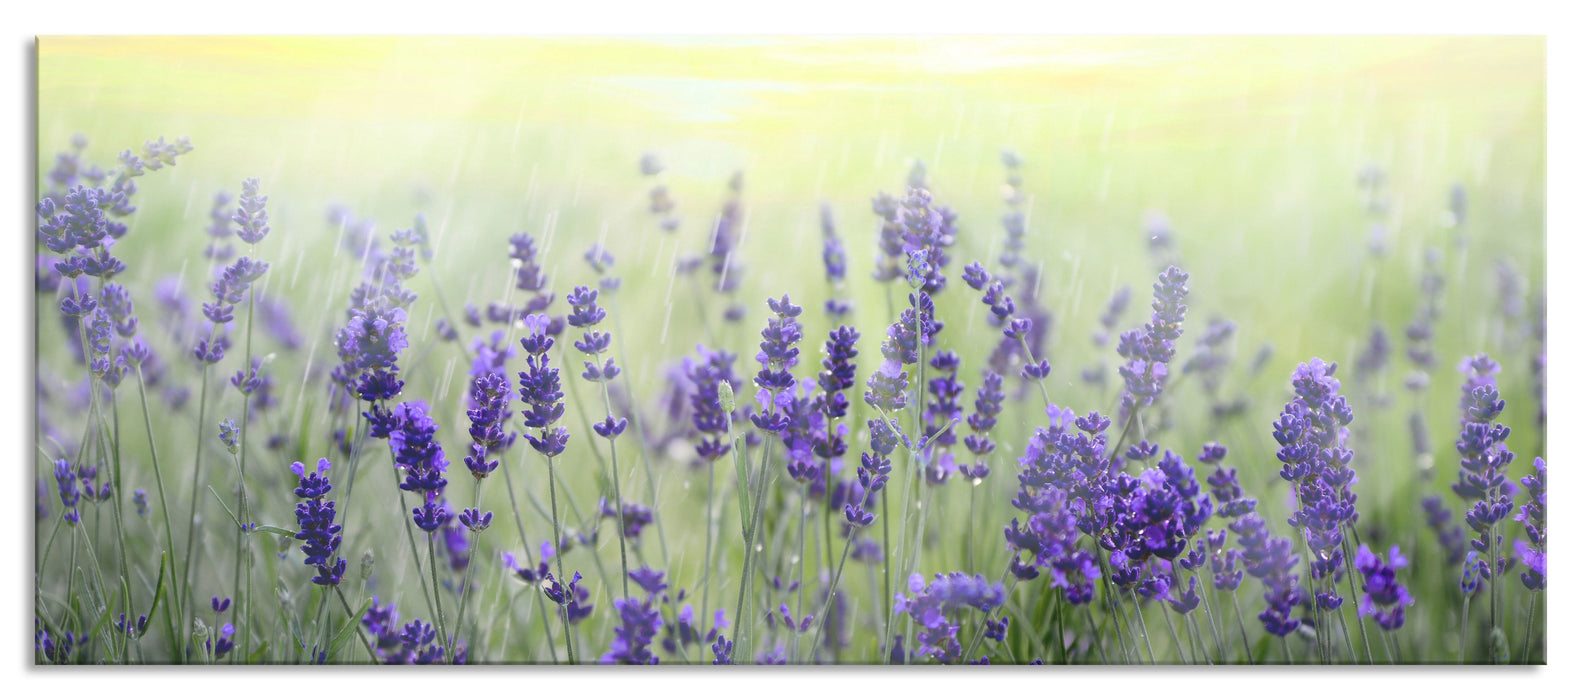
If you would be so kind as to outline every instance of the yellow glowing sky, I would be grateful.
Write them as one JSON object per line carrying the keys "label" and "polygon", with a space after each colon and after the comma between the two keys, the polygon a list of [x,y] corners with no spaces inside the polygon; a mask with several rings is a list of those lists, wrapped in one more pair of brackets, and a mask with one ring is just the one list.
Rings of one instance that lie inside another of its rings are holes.
{"label": "yellow glowing sky", "polygon": [[1543,56],[1543,40],[1531,38],[1086,37],[724,38],[252,37],[43,37],[39,42],[41,104],[57,110],[88,102],[100,108],[248,116],[374,118],[394,108],[411,118],[515,119],[521,105],[511,95],[542,90],[549,84],[579,84],[592,92],[614,84],[684,94],[692,80],[711,84],[693,92],[701,119],[721,119],[720,109],[735,119],[751,120],[782,112],[799,95],[905,89],[925,82],[934,89],[1056,92],[1182,89],[1198,93],[1249,90],[1274,82],[1333,79],[1362,71],[1383,84],[1433,90],[1449,80],[1483,83],[1506,80]]}

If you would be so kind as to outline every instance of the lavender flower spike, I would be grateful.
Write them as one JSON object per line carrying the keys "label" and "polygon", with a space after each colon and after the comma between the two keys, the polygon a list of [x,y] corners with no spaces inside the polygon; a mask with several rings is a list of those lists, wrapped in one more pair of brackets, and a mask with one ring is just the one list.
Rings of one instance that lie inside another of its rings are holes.
{"label": "lavender flower spike", "polygon": [[1473,532],[1471,544],[1477,559],[1478,574],[1484,580],[1495,579],[1508,569],[1510,561],[1503,553],[1504,536],[1498,532],[1499,525],[1515,508],[1507,485],[1506,468],[1516,457],[1504,445],[1511,432],[1508,426],[1495,422],[1506,405],[1501,398],[1495,376],[1501,367],[1484,354],[1465,359],[1461,366],[1466,375],[1461,402],[1463,412],[1461,433],[1456,445],[1461,457],[1461,469],[1451,490],[1470,504],[1464,519]]}
{"label": "lavender flower spike", "polygon": [[1372,616],[1382,629],[1387,631],[1399,629],[1405,622],[1405,608],[1415,602],[1403,583],[1397,577],[1398,571],[1407,565],[1407,560],[1400,552],[1399,547],[1392,547],[1385,559],[1374,554],[1366,543],[1361,543],[1355,558],[1355,566],[1362,580],[1362,597],[1358,605],[1359,617]]}
{"label": "lavender flower spike", "polygon": [[1516,540],[1514,548],[1516,555],[1529,570],[1520,575],[1523,585],[1534,592],[1547,588],[1547,469],[1543,458],[1534,458],[1535,475],[1522,478],[1522,483],[1529,495],[1529,502],[1523,505],[1514,520],[1523,524],[1526,540]]}
{"label": "lavender flower spike", "polygon": [[337,586],[345,574],[346,560],[335,555],[341,541],[341,526],[334,523],[336,513],[335,502],[323,500],[332,488],[327,475],[331,466],[328,459],[320,459],[316,471],[307,471],[301,462],[292,463],[291,470],[300,480],[293,493],[304,501],[296,506],[296,517],[300,530],[294,537],[304,542],[300,549],[305,555],[304,564],[314,567],[317,573],[311,583],[322,586]]}

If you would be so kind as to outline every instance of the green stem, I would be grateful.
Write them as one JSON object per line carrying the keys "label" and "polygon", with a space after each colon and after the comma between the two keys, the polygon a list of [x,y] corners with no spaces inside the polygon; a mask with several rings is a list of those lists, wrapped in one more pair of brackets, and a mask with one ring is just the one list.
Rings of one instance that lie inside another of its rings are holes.
{"label": "green stem", "polygon": [[1231,593],[1231,606],[1235,612],[1238,624],[1244,644],[1244,650],[1246,654],[1246,659],[1248,664],[1253,664],[1254,662],[1252,651],[1250,645],[1250,640],[1247,634],[1243,616],[1234,590]]}
{"label": "green stem", "polygon": [[[624,520],[624,501],[621,494],[620,477],[620,467],[616,443],[616,436],[612,434],[607,439],[609,445],[612,479],[615,494],[616,526],[622,570],[621,587],[623,598],[629,598],[629,569],[627,561],[627,547]],[[599,380],[607,416],[613,417],[613,407],[610,399],[607,380]],[[594,363],[597,368],[602,355],[594,354]]]}
{"label": "green stem", "polygon": [[452,646],[448,634],[443,602],[438,584],[437,567],[433,535],[429,534],[427,538],[429,563],[430,563],[430,578],[433,589],[434,599],[441,642],[442,663],[450,663],[452,659]]}
{"label": "green stem", "polygon": [[[503,469],[507,485],[508,495],[516,528],[521,544],[530,567],[532,566],[532,552],[526,536],[516,497],[510,469]],[[557,653],[553,644],[553,633],[545,609],[544,598],[540,591],[535,590],[533,596],[536,602],[546,639],[552,663],[558,663]],[[559,547],[558,520],[552,518],[552,523],[556,528],[556,542],[555,550],[558,556]],[[551,475],[551,487],[555,481]],[[525,452],[522,463],[525,467]]]}
{"label": "green stem", "polygon": [[[421,566],[421,557],[415,544],[415,536],[413,532],[415,525],[411,515],[412,511],[408,508],[404,490],[399,490],[399,477],[392,468],[393,477],[397,479],[398,496],[401,507],[402,519],[405,523],[405,530],[413,565],[417,570],[420,581],[423,573]],[[420,584],[418,587],[423,596],[431,618],[437,622],[438,614],[437,607],[440,603],[436,592],[435,597],[431,598],[427,588]]]}
{"label": "green stem", "polygon": [[1466,648],[1467,630],[1470,625],[1469,615],[1471,594],[1464,594],[1462,614],[1461,621],[1462,619],[1459,659],[1461,664],[1466,664]]}
{"label": "green stem", "polygon": [[[145,383],[140,364],[133,367],[137,377],[139,395],[150,452],[150,458],[156,478],[156,484],[160,502],[161,515],[164,525],[167,551],[173,556],[175,548],[171,524],[171,513],[168,507],[162,475],[146,397]],[[173,585],[171,589],[172,599],[163,608],[168,630],[174,630],[174,611],[180,608],[180,592]]]}
{"label": "green stem", "polygon": [[1164,619],[1170,632],[1178,653],[1178,658],[1181,663],[1196,663],[1196,648],[1192,649],[1190,660],[1186,648],[1182,645],[1181,640],[1173,623],[1171,616],[1172,609],[1162,609],[1161,612]]}
{"label": "green stem", "polygon": [[[650,493],[650,505],[660,545],[662,559],[668,563],[669,559],[667,543],[659,501],[659,492],[652,465],[647,449],[637,449],[643,464]],[[624,336],[619,326],[622,316],[618,312],[613,294],[611,300],[611,314],[615,316],[617,327],[615,335],[616,348],[621,364],[630,368],[624,349]],[[647,445],[647,436],[640,412],[634,409],[631,418],[632,424],[638,435],[640,445]],[[627,395],[635,400],[637,394],[633,391],[629,371],[621,374]]]}
{"label": "green stem", "polygon": [[[1346,538],[1342,536],[1341,541],[1343,553],[1346,560],[1346,566],[1342,572],[1346,575],[1352,594],[1353,612],[1357,614],[1357,622],[1359,629],[1359,634],[1362,638],[1367,659],[1370,665],[1374,664],[1371,646],[1360,612],[1360,597],[1356,581],[1358,573],[1355,568],[1355,560],[1351,552],[1351,548]],[[1352,526],[1352,534],[1355,538],[1355,530]],[[1350,641],[1348,636],[1348,646]],[[1355,658],[1355,649],[1353,653]]]}
{"label": "green stem", "polygon": [[[555,539],[554,546],[557,579],[561,582],[562,590],[568,603],[572,594],[569,580],[564,577],[561,549],[563,549],[560,522],[558,515],[558,502],[554,474],[554,458],[546,456],[550,478],[551,513],[553,530]],[[568,664],[576,665],[572,633],[569,620],[569,609],[563,602],[560,606],[560,616],[563,623]]]}
{"label": "green stem", "polygon": [[[464,573],[457,615],[457,633],[460,634],[466,622],[470,595],[478,542],[481,538],[481,531],[474,531],[469,546],[467,566]],[[481,515],[483,511],[483,506],[481,498],[481,490],[482,478],[475,478],[474,501],[474,506]],[[452,648],[457,640],[452,639]]]}
{"label": "green stem", "polygon": [[1092,647],[1098,651],[1101,663],[1108,665],[1110,662],[1104,649],[1101,636],[1098,629],[1097,624],[1091,612],[1091,604],[1083,606],[1085,616],[1089,625],[1090,632],[1092,636]]}
{"label": "green stem", "polygon": [[1158,663],[1153,651],[1147,628],[1146,619],[1143,615],[1135,591],[1131,595],[1138,618],[1139,624],[1142,631],[1142,637],[1145,642],[1149,656],[1150,663],[1154,664]]}
{"label": "green stem", "polygon": [[[804,587],[806,564],[805,557],[806,553],[805,538],[808,503],[808,495],[812,488],[811,484],[806,484],[802,490],[802,500],[799,518],[798,534],[797,577],[797,599],[796,620],[802,619],[804,600]],[[793,642],[791,659],[799,658],[801,635],[795,635]]]}
{"label": "green stem", "polygon": [[1537,600],[1540,594],[1535,592],[1531,595],[1528,609],[1526,630],[1524,642],[1523,664],[1531,664],[1531,649],[1533,626],[1533,621],[1535,616]]}
{"label": "green stem", "polygon": [[[373,647],[361,626],[361,621],[357,620],[351,623],[355,626],[358,636],[369,656],[371,662],[378,663],[378,657]],[[350,606],[339,586],[337,585],[332,587],[336,594],[349,618],[355,618],[356,614]]]}
{"label": "green stem", "polygon": [[[708,603],[711,589],[711,577],[713,566],[712,554],[713,550],[715,491],[715,468],[717,459],[709,459],[707,463],[708,478],[705,525],[705,550],[703,560],[702,585],[702,606],[700,610],[700,619],[708,619],[709,611]],[[697,646],[697,662],[700,666],[703,662],[704,648],[714,640],[702,640]],[[737,449],[733,439],[731,448],[733,452]]]}
{"label": "green stem", "polygon": [[[755,555],[754,541],[758,533],[759,516],[763,509],[764,498],[760,496],[753,504],[753,508],[746,527],[744,558],[735,616],[736,630],[733,636],[732,663],[739,660],[743,651],[741,640],[744,629],[751,626],[752,617],[743,617],[744,604],[753,594],[753,580],[751,568]],[[758,470],[759,492],[764,490],[762,486],[768,482],[768,458],[770,447],[768,440],[770,436],[766,435],[761,451],[760,469]],[[741,484],[738,488],[751,488],[749,476],[749,484]]]}
{"label": "green stem", "polygon": [[[857,530],[853,529],[846,538],[839,564],[835,570],[820,616],[820,620],[810,652],[809,663],[816,656],[818,647],[828,622],[828,616],[835,596],[838,589],[839,580],[851,548],[852,541],[855,539]],[[832,645],[837,650],[841,647],[840,640],[837,638]],[[836,663],[838,664],[838,655]]]}
{"label": "green stem", "polygon": [[[237,617],[246,624],[246,633],[239,629],[238,633],[241,656],[244,660],[251,657],[251,608],[252,550],[250,533],[244,532],[242,537],[246,552],[246,588],[234,591],[238,597]],[[242,393],[243,419],[240,434],[238,517],[244,526],[252,522],[247,487],[247,440],[251,407],[250,394]],[[256,303],[256,284],[249,284],[248,289],[248,302],[243,363],[244,380],[251,369],[252,355],[253,316]],[[243,556],[240,548],[237,556]]]}
{"label": "green stem", "polygon": [[[126,625],[132,625],[135,618],[132,608],[132,599],[130,587],[131,570],[126,559],[126,544],[123,500],[125,496],[120,455],[120,439],[118,407],[114,390],[111,390],[110,403],[112,422],[112,452],[114,495],[113,509],[115,515],[118,552],[120,586]],[[131,635],[123,633],[119,635],[121,643],[120,655],[124,661],[130,658],[129,647]]]}
{"label": "green stem", "polygon": [[184,607],[182,630],[184,640],[190,638],[192,611],[192,581],[194,565],[193,551],[196,539],[195,525],[199,515],[198,506],[199,502],[198,495],[201,490],[201,457],[206,426],[205,419],[209,365],[205,362],[201,370],[199,407],[196,442],[193,453],[193,463],[187,536],[181,589],[183,593],[181,597]]}

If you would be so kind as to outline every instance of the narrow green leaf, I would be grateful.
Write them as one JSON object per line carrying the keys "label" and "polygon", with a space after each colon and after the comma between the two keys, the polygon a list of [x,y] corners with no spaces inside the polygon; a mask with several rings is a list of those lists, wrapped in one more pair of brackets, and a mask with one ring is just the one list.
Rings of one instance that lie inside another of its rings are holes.
{"label": "narrow green leaf", "polygon": [[739,443],[732,451],[734,464],[738,482],[738,498],[739,514],[742,525],[743,537],[746,538],[746,532],[749,522],[750,504],[748,490],[748,477],[745,464],[741,456]]}
{"label": "narrow green leaf", "polygon": [[255,531],[260,532],[284,536],[293,537],[298,533],[275,526],[261,525],[256,525]]}
{"label": "narrow green leaf", "polygon": [[349,618],[333,638],[330,647],[330,655],[335,655],[345,643],[349,641],[355,633],[360,622],[373,603],[372,598],[367,598],[355,615]]}
{"label": "narrow green leaf", "polygon": [[155,596],[148,611],[147,615],[151,620],[157,611],[164,594],[165,570],[167,564],[168,552],[162,552],[161,556],[159,576],[156,582],[155,591]]}
{"label": "narrow green leaf", "polygon": [[248,663],[256,665],[262,663],[268,650],[268,640],[264,640],[248,659]]}
{"label": "narrow green leaf", "polygon": [[[169,559],[170,553],[162,550],[161,555],[159,576],[155,586],[155,594],[147,615],[149,620],[153,620],[165,595],[166,570],[170,563]],[[179,658],[180,648],[176,640],[174,617],[174,609],[167,604],[163,618],[165,625],[166,634],[173,660]]]}
{"label": "narrow green leaf", "polygon": [[215,499],[223,508],[232,522],[241,530],[242,525],[225,503],[223,499],[214,490],[211,485],[208,489]]}
{"label": "narrow green leaf", "polygon": [[[97,637],[100,631],[104,629],[111,616],[112,610],[119,605],[119,596],[114,604],[107,600],[103,610],[99,618],[87,633],[86,638],[91,639]],[[110,634],[113,640],[116,633],[112,631]],[[111,648],[115,647],[112,643]]]}

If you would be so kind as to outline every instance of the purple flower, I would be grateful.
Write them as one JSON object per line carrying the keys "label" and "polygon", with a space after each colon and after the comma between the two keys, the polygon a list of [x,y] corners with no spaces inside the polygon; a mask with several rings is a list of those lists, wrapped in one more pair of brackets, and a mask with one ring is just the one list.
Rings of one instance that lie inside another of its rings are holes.
{"label": "purple flower", "polygon": [[250,245],[255,245],[263,240],[269,232],[268,215],[265,209],[268,198],[259,194],[259,180],[255,178],[244,179],[238,207],[232,221],[238,225],[237,236]]}
{"label": "purple flower", "polygon": [[1225,345],[1236,330],[1235,324],[1222,319],[1211,319],[1202,336],[1198,338],[1194,352],[1181,367],[1182,376],[1195,374],[1199,379],[1204,390],[1209,396],[1216,396],[1231,361],[1230,356]]}
{"label": "purple flower", "polygon": [[137,334],[138,320],[133,311],[133,303],[129,292],[120,283],[110,282],[105,285],[99,295],[98,308],[108,314],[113,323],[116,334],[124,339],[131,338]]}
{"label": "purple flower", "polygon": [[1355,566],[1362,580],[1362,596],[1358,603],[1358,617],[1371,615],[1384,631],[1399,629],[1404,623],[1404,609],[1415,602],[1403,583],[1397,579],[1397,572],[1408,564],[1407,560],[1400,552],[1399,547],[1392,546],[1386,559],[1374,554],[1366,543],[1361,543],[1355,558]]}
{"label": "purple flower", "polygon": [[948,574],[936,574],[934,580],[926,585],[922,574],[911,574],[908,586],[911,596],[896,593],[895,612],[905,612],[924,628],[917,634],[918,654],[931,657],[943,664],[958,661],[963,651],[957,636],[960,626],[952,622],[954,612],[962,608],[988,612],[1004,602],[1005,594],[1003,585],[997,582],[990,584],[980,575],[969,576],[959,571]]}
{"label": "purple flower", "polygon": [[1003,379],[991,369],[984,369],[983,382],[976,395],[973,414],[965,420],[972,433],[963,439],[963,444],[976,460],[973,464],[962,463],[959,468],[963,477],[977,483],[987,478],[989,471],[988,457],[997,446],[991,435],[998,422],[998,415],[1003,409],[1004,394],[1002,390]]}
{"label": "purple flower", "polygon": [[1274,426],[1273,436],[1281,446],[1276,455],[1284,465],[1279,475],[1291,484],[1297,496],[1298,509],[1289,522],[1302,533],[1313,556],[1311,575],[1319,586],[1328,586],[1329,590],[1314,591],[1315,599],[1323,610],[1337,610],[1343,599],[1338,593],[1334,578],[1345,565],[1342,553],[1343,528],[1354,525],[1357,519],[1355,508],[1356,496],[1350,492],[1357,475],[1349,466],[1353,456],[1346,444],[1353,415],[1334,375],[1338,367],[1316,358],[1297,367],[1291,378],[1296,399],[1286,405]]}
{"label": "purple flower", "polygon": [[1100,320],[1101,329],[1093,335],[1093,339],[1096,345],[1104,345],[1108,343],[1112,334],[1129,304],[1131,296],[1131,288],[1127,286],[1122,286],[1112,295]]}
{"label": "purple flower", "polygon": [[910,189],[905,200],[900,203],[895,213],[901,227],[901,252],[908,257],[908,278],[912,285],[930,295],[937,294],[943,290],[948,279],[944,269],[949,261],[947,250],[955,241],[954,216],[948,209],[934,207],[932,195],[919,185]]}
{"label": "purple flower", "polygon": [[224,419],[219,424],[219,436],[221,441],[230,453],[234,455],[238,452],[239,446],[238,442],[239,432],[237,425],[233,419]]}
{"label": "purple flower", "polygon": [[878,233],[878,242],[880,253],[873,275],[874,279],[882,283],[889,282],[902,276],[899,260],[904,253],[902,227],[899,217],[900,202],[892,196],[881,192],[872,199],[872,210],[881,220],[881,226]]}
{"label": "purple flower", "polygon": [[1526,539],[1515,540],[1514,547],[1517,558],[1529,569],[1519,576],[1525,587],[1533,591],[1544,590],[1547,586],[1547,468],[1543,458],[1534,458],[1535,473],[1522,479],[1521,483],[1528,492],[1529,501],[1521,507],[1514,520],[1523,524]]}
{"label": "purple flower", "polygon": [[1084,533],[1098,537],[1105,547],[1115,549],[1120,542],[1107,534],[1115,522],[1112,470],[1105,455],[1105,431],[1110,421],[1095,413],[1081,418],[1057,406],[1046,407],[1049,425],[1034,432],[1020,461],[1022,468],[1012,506],[1026,514],[1026,524],[1014,518],[1004,532],[1009,548],[1030,553],[1031,561],[1024,563],[1019,554],[1012,560],[1012,572],[1024,581],[1037,577],[1041,566],[1050,572],[1052,586],[1061,589],[1069,602],[1076,606],[1092,600],[1095,582],[1101,574],[1094,553],[1078,545]]}
{"label": "purple flower", "polygon": [[[542,587],[546,597],[557,605],[564,607],[569,622],[574,625],[590,616],[594,607],[586,602],[591,597],[586,588],[580,586],[581,574],[575,571],[569,582],[565,584],[555,579],[553,575],[544,570],[541,579],[544,583]],[[545,552],[545,560],[554,555],[552,552]]]}
{"label": "purple flower", "polygon": [[389,440],[395,465],[405,473],[399,485],[400,489],[422,495],[425,503],[413,510],[414,522],[426,532],[433,532],[450,519],[450,514],[439,500],[447,481],[444,474],[449,463],[442,448],[435,438],[437,426],[429,416],[427,404],[421,400],[400,403],[392,412],[394,426],[389,433]]}
{"label": "purple flower", "polygon": [[547,287],[548,280],[538,259],[538,252],[533,239],[528,233],[517,233],[509,238],[510,249],[509,256],[514,273],[515,288],[531,295],[520,315],[540,313],[547,309],[553,300],[553,295]]}
{"label": "purple flower", "polygon": [[[847,257],[841,241],[836,232],[832,211],[827,202],[820,207],[820,219],[823,245],[822,256],[826,280],[835,292],[843,287],[846,275]],[[840,318],[850,311],[850,304],[832,297],[826,302],[825,309],[834,318]]]}
{"label": "purple flower", "polygon": [[659,663],[650,646],[663,627],[661,612],[655,605],[655,596],[651,593],[643,602],[633,598],[616,600],[614,604],[619,620],[615,629],[615,635],[610,648],[599,660],[601,664],[650,665]]}
{"label": "purple flower", "polygon": [[1435,533],[1440,546],[1444,550],[1446,565],[1452,566],[1459,565],[1465,558],[1467,545],[1463,528],[1457,523],[1451,510],[1443,505],[1442,500],[1438,495],[1423,498],[1422,505],[1428,523]]}
{"label": "purple flower", "polygon": [[211,237],[211,241],[204,251],[204,256],[218,264],[230,260],[234,254],[234,249],[229,241],[233,234],[230,227],[232,222],[231,196],[222,190],[215,193],[210,213],[210,224],[205,232]]}
{"label": "purple flower", "polygon": [[1471,545],[1477,560],[1478,574],[1485,580],[1502,575],[1511,564],[1503,552],[1504,536],[1496,528],[1515,508],[1507,483],[1506,468],[1516,456],[1504,446],[1511,428],[1495,422],[1506,405],[1500,396],[1495,376],[1500,370],[1499,365],[1483,355],[1466,359],[1461,366],[1466,375],[1461,402],[1463,412],[1461,433],[1456,445],[1461,458],[1461,467],[1452,491],[1470,504],[1464,519],[1472,531]]}
{"label": "purple flower", "polygon": [[1151,403],[1163,392],[1168,374],[1168,364],[1175,355],[1175,341],[1182,335],[1182,325],[1187,310],[1185,300],[1188,293],[1188,274],[1176,267],[1170,266],[1160,274],[1154,286],[1153,314],[1151,320],[1141,329],[1122,333],[1117,350],[1126,361],[1120,366],[1120,373],[1127,385],[1122,404],[1129,411]]}
{"label": "purple flower", "polygon": [[509,383],[503,374],[486,372],[475,377],[472,384],[470,398],[474,406],[467,411],[470,426],[469,434],[473,441],[470,452],[464,459],[464,463],[476,479],[484,479],[499,465],[498,460],[490,460],[489,456],[497,446],[507,440],[502,426],[509,415],[510,389]]}
{"label": "purple flower", "polygon": [[608,273],[613,270],[614,255],[600,244],[596,243],[584,253],[583,259],[591,266],[596,275],[600,275],[599,285],[602,290],[612,294],[620,287],[620,278]]}
{"label": "purple flower", "polygon": [[[729,296],[739,287],[743,276],[743,267],[739,255],[735,254],[736,246],[740,243],[744,221],[741,193],[743,184],[742,172],[734,173],[729,183],[729,193],[711,231],[707,256],[710,272],[716,277],[712,283],[716,291]],[[732,322],[739,321],[744,310],[738,305],[733,305],[725,312],[725,320]],[[695,269],[697,263],[687,263],[682,269]]]}
{"label": "purple flower", "polygon": [[54,464],[54,476],[56,480],[60,499],[64,510],[63,516],[66,522],[73,524],[80,523],[81,518],[78,506],[81,496],[77,474],[68,460],[64,459],[57,459]]}
{"label": "purple flower", "polygon": [[687,398],[693,424],[699,434],[695,449],[699,457],[706,462],[712,462],[725,456],[731,449],[729,434],[730,416],[719,400],[719,386],[723,381],[734,390],[740,383],[731,370],[736,356],[725,351],[713,352],[700,345],[698,351],[701,359],[684,358],[681,365],[691,388]]}
{"label": "purple flower", "polygon": [[[934,471],[933,464],[941,464],[949,459],[948,448],[957,443],[953,425],[961,419],[961,407],[958,398],[965,388],[957,379],[957,371],[960,365],[960,357],[951,351],[940,349],[930,361],[930,365],[935,371],[928,381],[929,399],[924,411],[925,421],[924,435],[929,437],[925,448],[930,465],[926,472]],[[930,483],[941,484],[950,473],[941,468],[937,477],[930,477]]]}
{"label": "purple flower", "polygon": [[206,639],[204,643],[205,649],[213,653],[213,658],[217,660],[224,657],[235,648],[233,637],[235,630],[231,623],[225,623],[217,630],[217,634],[211,639]]}
{"label": "purple flower", "polygon": [[[875,516],[870,510],[887,483],[892,466],[889,458],[901,441],[901,430],[894,419],[874,419],[868,421],[870,451],[863,453],[857,475],[857,485],[849,485],[844,494],[846,498],[832,500],[832,507],[837,502],[841,507],[848,525],[855,528],[865,527],[873,523]],[[833,495],[843,495],[831,490]]]}
{"label": "purple flower", "polygon": [[353,293],[353,300],[346,325],[337,332],[335,343],[341,363],[332,376],[351,394],[373,402],[389,401],[397,396],[404,384],[396,378],[398,356],[409,345],[405,328],[406,310],[387,296],[376,292],[365,285]]}
{"label": "purple flower", "polygon": [[291,470],[298,478],[298,484],[294,491],[295,495],[303,501],[296,506],[296,518],[299,528],[295,538],[304,542],[300,549],[305,556],[304,564],[315,568],[316,573],[311,583],[322,586],[338,586],[345,572],[346,561],[335,554],[341,542],[341,526],[335,523],[335,502],[323,500],[332,488],[327,474],[331,466],[329,459],[320,459],[316,471],[308,471],[301,462],[292,463]]}
{"label": "purple flower", "polygon": [[663,582],[664,573],[650,568],[645,565],[639,569],[628,574],[632,581],[636,583],[645,591],[651,595],[658,595],[669,586]]}
{"label": "purple flower", "polygon": [[538,432],[527,434],[528,442],[534,449],[547,457],[557,456],[565,449],[570,433],[563,427],[554,425],[564,413],[564,395],[561,389],[558,368],[552,366],[547,354],[555,342],[547,333],[549,320],[546,315],[534,315],[525,320],[530,334],[521,340],[526,355],[527,371],[518,372],[519,397],[526,406],[522,413],[525,427]]}
{"label": "purple flower", "polygon": [[767,433],[780,433],[790,427],[791,417],[783,410],[795,397],[796,382],[790,370],[799,362],[799,351],[797,345],[802,338],[802,324],[796,320],[803,309],[791,303],[788,296],[783,296],[780,300],[768,299],[768,305],[774,314],[761,332],[760,352],[755,357],[762,367],[754,377],[754,384],[759,387],[758,397],[759,411],[749,413],[749,417],[755,426]]}
{"label": "purple flower", "polygon": [[1258,617],[1267,632],[1275,636],[1284,637],[1297,629],[1301,623],[1293,610],[1303,598],[1298,576],[1292,571],[1301,560],[1293,553],[1290,540],[1272,536],[1261,516],[1255,511],[1234,520],[1228,528],[1237,535],[1237,543],[1241,548],[1241,557],[1247,574],[1259,580],[1263,584],[1266,609]]}
{"label": "purple flower", "polygon": [[284,300],[274,296],[260,296],[255,300],[258,316],[267,331],[277,344],[288,351],[300,348],[303,342],[302,338],[291,318],[289,307]]}
{"label": "purple flower", "polygon": [[618,520],[618,526],[622,528],[623,535],[629,539],[640,537],[643,529],[654,522],[654,517],[651,509],[638,503],[630,502],[625,502],[619,512],[609,503],[607,499],[601,498],[599,502],[600,517]]}

